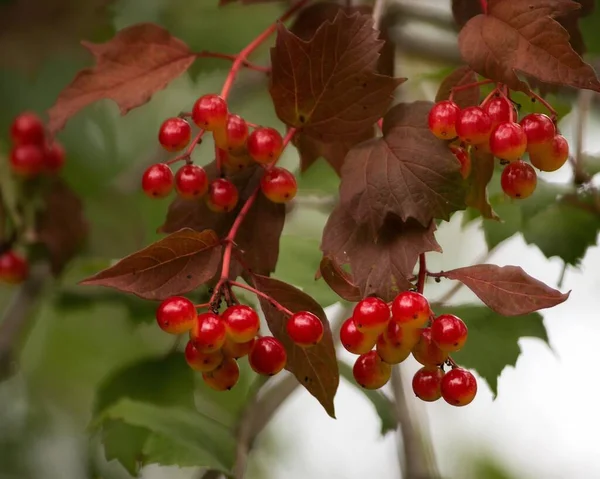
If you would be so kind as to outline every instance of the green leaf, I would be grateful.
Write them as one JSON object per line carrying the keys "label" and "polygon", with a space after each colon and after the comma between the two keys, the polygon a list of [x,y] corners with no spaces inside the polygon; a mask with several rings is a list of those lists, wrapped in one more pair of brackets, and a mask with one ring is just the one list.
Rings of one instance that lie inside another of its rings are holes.
{"label": "green leaf", "polygon": [[130,425],[121,420],[107,420],[103,422],[102,433],[102,442],[104,446],[107,461],[114,460],[119,461],[123,466],[132,476],[137,477],[144,458],[140,453],[149,437],[150,433],[147,429]]}
{"label": "green leaf", "polygon": [[353,378],[352,367],[341,360],[339,364],[340,375],[350,384],[356,387],[359,391],[363,393],[368,400],[372,403],[381,421],[381,434],[384,435],[388,432],[396,430],[398,424],[395,416],[393,404],[388,397],[379,390],[368,390],[359,386]]}
{"label": "green leaf", "polygon": [[591,176],[593,176],[600,173],[600,156],[594,155],[583,154],[581,159],[583,168],[584,171]]}
{"label": "green leaf", "polygon": [[333,168],[321,157],[307,169],[298,176],[298,189],[300,195],[335,195],[338,191],[340,179]]}
{"label": "green leaf", "polygon": [[519,207],[506,201],[504,196],[497,195],[490,200],[495,211],[500,218],[500,221],[488,220],[484,219],[482,225],[487,245],[489,250],[493,249],[499,244],[520,231],[522,220],[522,214]]}
{"label": "green leaf", "polygon": [[467,305],[459,305],[445,308],[436,308],[436,314],[450,313],[459,317],[467,324],[469,337],[467,342],[462,350],[452,354],[453,359],[461,366],[474,369],[486,380],[495,396],[497,392],[497,379],[506,366],[514,366],[521,352],[518,341],[522,337],[533,337],[538,338],[547,343],[548,339],[542,317],[538,312],[522,316],[504,317],[483,306]]}
{"label": "green leaf", "polygon": [[600,31],[598,27],[600,23],[600,9],[597,5],[591,15],[580,19],[579,23],[588,53],[594,55],[600,55]]}

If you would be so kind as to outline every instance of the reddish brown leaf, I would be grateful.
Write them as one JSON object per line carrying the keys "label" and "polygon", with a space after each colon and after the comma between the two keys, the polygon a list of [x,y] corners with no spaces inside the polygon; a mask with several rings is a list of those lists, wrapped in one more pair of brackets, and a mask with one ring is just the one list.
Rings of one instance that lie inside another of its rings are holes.
{"label": "reddish brown leaf", "polygon": [[584,62],[569,44],[569,33],[553,18],[564,16],[580,7],[577,3],[567,0],[489,0],[488,15],[478,15],[469,20],[459,34],[459,46],[463,58],[473,70],[486,77],[506,84],[513,90],[528,91],[527,85],[517,77],[517,73],[522,73],[546,83],[600,91],[600,84],[591,66]]}
{"label": "reddish brown leaf", "polygon": [[333,22],[325,22],[316,32],[310,41],[305,41],[280,25],[275,48],[271,50],[272,72],[270,91],[278,117],[288,125],[301,129],[305,134],[326,142],[349,136],[359,135],[370,127],[381,117],[391,103],[393,90],[404,81],[376,73],[380,51],[384,42],[378,39],[378,31],[373,28],[373,21],[370,16],[355,14],[349,17],[340,11]]}
{"label": "reddish brown leaf", "polygon": [[469,288],[491,309],[497,313],[506,316],[516,316],[530,313],[542,309],[553,307],[565,301],[569,296],[570,292],[564,294],[548,286],[544,283],[528,275],[522,268],[515,266],[501,266],[486,264],[482,264],[474,266],[456,269],[442,273],[444,277],[459,281]]}
{"label": "reddish brown leaf", "polygon": [[340,193],[341,205],[351,213],[357,224],[368,223],[373,236],[378,231],[388,214],[395,214],[405,221],[413,217],[426,228],[434,218],[447,219],[452,212],[464,208],[464,183],[459,172],[460,166],[444,141],[436,139],[428,129],[427,118],[432,103],[419,101],[414,103],[397,105],[386,114],[383,124],[383,138],[363,143],[350,151],[343,166]]}
{"label": "reddish brown leaf", "polygon": [[36,233],[38,241],[45,245],[48,251],[52,271],[54,275],[60,274],[66,264],[72,259],[82,246],[88,234],[88,224],[84,217],[82,204],[80,199],[63,180],[56,179],[44,196],[44,208],[37,214]]}
{"label": "reddish brown leaf", "polygon": [[452,13],[455,21],[458,26],[462,28],[471,18],[475,16],[483,13],[480,0],[452,0]]}
{"label": "reddish brown leaf", "polygon": [[353,281],[349,274],[344,271],[333,259],[327,256],[324,256],[321,261],[318,273],[325,281],[334,292],[347,301],[356,302],[360,301],[363,296],[357,285],[353,283]]}
{"label": "reddish brown leaf", "polygon": [[183,294],[194,289],[210,280],[214,275],[221,260],[222,247],[214,231],[208,230],[197,232],[189,228],[184,228],[154,243],[143,249],[124,258],[113,266],[100,272],[93,276],[84,280],[79,284],[111,287],[124,292],[132,293],[142,298],[152,300],[161,300],[173,295]]}
{"label": "reddish brown leaf", "polygon": [[73,80],[60,94],[55,104],[48,110],[49,118],[49,128],[53,133],[63,128],[67,120],[89,104],[102,99],[111,99],[117,103],[123,115],[132,109],[148,102],[155,92],[166,87],[168,83],[185,72],[197,57],[184,42],[170,35],[168,31],[157,25],[146,23],[131,26],[122,30],[109,42],[102,44],[82,43],[96,58],[96,66],[80,71]]}
{"label": "reddish brown leaf", "polygon": [[381,229],[374,236],[366,225],[358,225],[348,211],[339,204],[331,214],[323,232],[321,250],[339,265],[349,264],[355,283],[359,286],[362,296],[374,294],[390,302],[399,292],[412,287],[411,279],[419,254],[430,251],[442,251],[434,237],[435,227],[433,223],[424,228],[414,220],[404,222],[394,216],[388,216]]}
{"label": "reddish brown leaf", "polygon": [[[438,102],[449,99],[452,88],[477,82],[477,74],[467,66],[461,66],[448,75],[441,83],[434,102]],[[457,91],[453,97],[453,101],[463,108],[470,106],[480,105],[480,87],[475,87]]]}
{"label": "reddish brown leaf", "polygon": [[324,328],[324,334],[322,340],[316,345],[309,348],[300,348],[288,337],[286,329],[287,316],[274,307],[270,302],[262,298],[260,300],[270,330],[274,337],[282,342],[287,352],[287,362],[286,369],[293,373],[301,385],[320,402],[330,416],[335,418],[334,399],[339,383],[339,374],[332,334],[329,323],[323,310],[317,302],[301,290],[281,281],[261,275],[254,275],[252,279],[255,288],[268,295],[283,306],[293,312],[309,311],[321,318]]}
{"label": "reddish brown leaf", "polygon": [[468,181],[469,185],[466,198],[466,205],[478,210],[483,218],[490,219],[499,220],[499,218],[493,209],[489,201],[487,190],[487,186],[493,176],[495,163],[493,155],[484,153],[475,153],[473,149],[470,152],[472,164],[471,172]]}

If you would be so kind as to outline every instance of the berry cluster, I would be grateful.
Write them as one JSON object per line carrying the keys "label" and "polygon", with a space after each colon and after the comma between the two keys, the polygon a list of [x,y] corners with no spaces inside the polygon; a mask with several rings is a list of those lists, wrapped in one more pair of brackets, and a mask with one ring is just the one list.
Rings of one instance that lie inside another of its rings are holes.
{"label": "berry cluster", "polygon": [[[368,297],[360,301],[356,306],[351,317],[343,323],[340,333],[341,342],[345,349],[354,354],[359,354],[353,368],[353,375],[358,384],[367,389],[378,389],[389,381],[391,374],[391,365],[401,363],[411,354],[423,366],[414,376],[412,385],[415,395],[425,401],[434,401],[442,397],[451,405],[462,406],[469,404],[474,399],[477,389],[477,384],[474,376],[467,370],[458,367],[448,355],[459,350],[465,345],[467,337],[467,328],[463,321],[454,315],[444,314],[435,318],[426,297],[417,292],[407,291],[399,294],[390,305],[375,297]],[[445,363],[451,365],[452,369],[445,374],[443,367]]]}
{"label": "berry cluster", "polygon": [[[171,334],[181,334],[189,332],[189,338],[185,350],[185,358],[191,368],[202,373],[202,377],[208,386],[219,391],[230,390],[239,380],[239,368],[236,361],[246,355],[252,369],[259,374],[271,376],[280,372],[286,365],[287,355],[283,344],[273,336],[259,336],[260,322],[257,312],[249,306],[238,304],[231,305],[220,314],[214,311],[198,313],[195,305],[185,297],[173,296],[163,301],[155,314],[159,327],[164,331]],[[318,343],[323,335],[323,326],[318,317],[307,311],[291,314],[287,323],[287,332],[291,339],[300,347],[310,347]]]}
{"label": "berry cluster", "polygon": [[[568,160],[569,150],[567,141],[557,130],[554,111],[553,118],[540,113],[530,113],[517,122],[519,114],[510,99],[507,89],[500,85],[478,106],[473,106],[462,109],[450,99],[436,103],[430,111],[428,121],[431,132],[440,139],[453,140],[449,147],[461,164],[461,173],[465,179],[470,174],[471,164],[468,148],[493,154],[504,166],[501,178],[501,186],[504,192],[512,198],[523,199],[529,197],[535,190],[537,183],[537,175],[532,165],[540,171],[549,172],[558,170]],[[527,152],[531,165],[522,159]]]}
{"label": "berry cluster", "polygon": [[[228,212],[234,209],[239,199],[239,193],[233,182],[226,178],[226,174],[233,174],[243,169],[253,161],[262,166],[265,170],[260,182],[261,191],[268,199],[276,203],[284,203],[293,199],[297,191],[297,184],[294,175],[286,169],[275,166],[284,148],[284,140],[277,130],[267,127],[251,126],[240,116],[229,112],[226,101],[218,95],[208,94],[199,98],[195,103],[189,116],[200,131],[192,141],[192,129],[186,118],[176,117],[165,120],[159,130],[159,141],[163,148],[170,152],[175,152],[187,149],[184,153],[167,162],[153,165],[146,170],[142,179],[142,188],[147,195],[153,198],[162,198],[170,194],[174,186],[178,195],[183,199],[192,200],[204,197],[208,207],[215,212]],[[221,176],[210,181],[204,168],[193,164],[190,158],[191,152],[206,131],[212,132],[216,148],[216,159],[219,170],[223,172]],[[181,160],[187,162],[174,175],[169,165]]]}

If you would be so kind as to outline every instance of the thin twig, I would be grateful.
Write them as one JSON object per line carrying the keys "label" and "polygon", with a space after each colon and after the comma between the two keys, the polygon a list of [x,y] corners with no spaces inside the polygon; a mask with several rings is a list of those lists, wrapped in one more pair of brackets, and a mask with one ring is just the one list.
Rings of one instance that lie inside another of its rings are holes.
{"label": "thin twig", "polygon": [[573,181],[577,187],[591,180],[589,176],[584,170],[582,162],[584,137],[587,127],[587,122],[592,101],[594,96],[593,92],[586,90],[580,90],[578,94],[577,104],[578,104],[575,122],[575,144],[574,153],[571,157],[571,164],[573,171]]}
{"label": "thin twig", "polygon": [[375,0],[372,13],[375,28],[379,28],[382,19],[386,8],[386,0]]}

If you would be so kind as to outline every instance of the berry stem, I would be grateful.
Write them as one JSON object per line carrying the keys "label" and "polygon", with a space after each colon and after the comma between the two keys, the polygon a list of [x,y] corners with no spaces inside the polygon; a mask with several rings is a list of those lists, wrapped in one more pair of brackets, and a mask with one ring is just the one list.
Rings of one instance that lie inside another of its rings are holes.
{"label": "berry stem", "polygon": [[487,0],[480,0],[480,2],[481,8],[484,14],[487,14],[488,12],[488,4]]}
{"label": "berry stem", "polygon": [[[196,58],[214,58],[228,60],[235,62],[239,55],[234,55],[215,52],[206,51],[202,51],[195,54]],[[241,66],[253,70],[265,73],[270,73],[271,68],[254,64],[243,59]]]}
{"label": "berry stem", "polygon": [[557,113],[555,109],[543,98],[532,90],[529,90],[528,95],[529,96],[533,99],[538,101],[549,111],[551,118],[555,123],[557,118]]}
{"label": "berry stem", "polygon": [[203,303],[201,304],[196,304],[193,306],[197,309],[206,309],[210,307],[210,303]]}
{"label": "berry stem", "polygon": [[248,285],[234,281],[229,281],[229,284],[232,286],[247,290],[248,291],[253,293],[257,296],[267,300],[276,308],[281,312],[292,317],[293,313],[291,311],[283,306],[268,295]]}
{"label": "berry stem", "polygon": [[419,269],[417,281],[417,289],[420,294],[423,294],[424,290],[426,275],[427,275],[426,262],[426,258],[424,253],[419,255]]}
{"label": "berry stem", "polygon": [[248,56],[270,37],[276,30],[279,22],[283,22],[288,19],[308,3],[309,0],[300,0],[293,5],[275,22],[260,34],[241,51],[236,57],[226,78],[221,91],[221,96],[223,99],[227,99],[237,74],[246,61]]}
{"label": "berry stem", "polygon": [[450,367],[451,365],[452,369],[457,368],[458,366],[458,365],[449,355],[446,360],[446,362]]}
{"label": "berry stem", "polygon": [[496,87],[488,94],[480,104],[480,108],[484,108],[487,103],[496,95],[499,93],[499,87]]}
{"label": "berry stem", "polygon": [[191,155],[196,147],[201,143],[205,130],[200,130],[198,134],[192,139],[189,145],[183,153],[179,155],[172,159],[168,160],[165,164],[170,165],[177,162],[184,160],[190,160]]}
{"label": "berry stem", "polygon": [[485,79],[487,80],[484,80],[455,87],[452,88],[449,97],[449,101],[453,101],[453,97],[456,92],[485,85],[492,83],[494,83],[494,81],[489,79]]}

